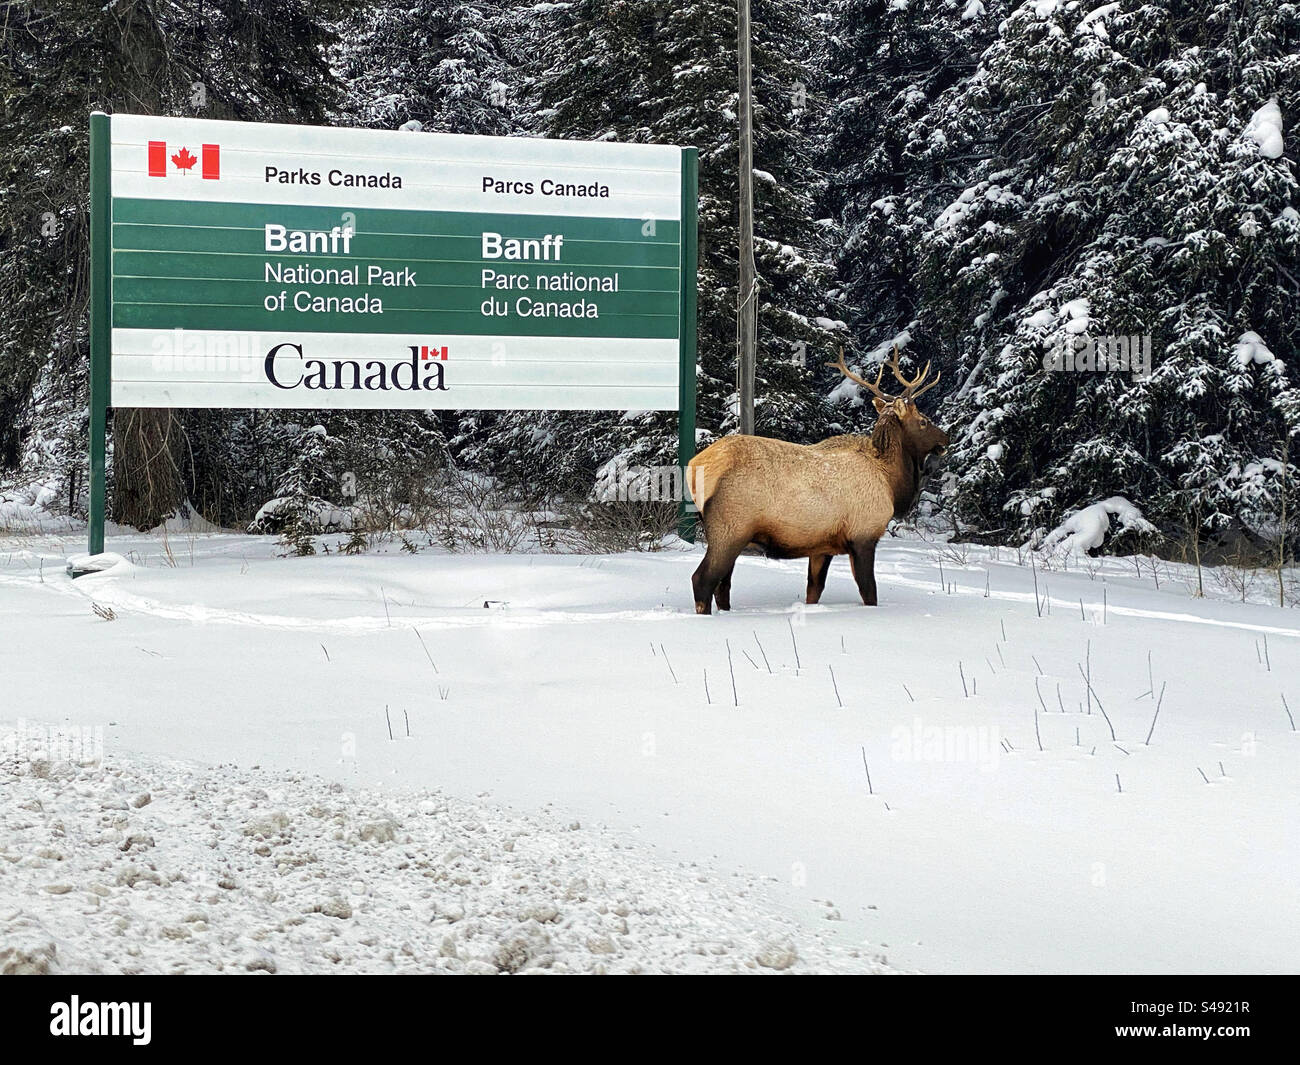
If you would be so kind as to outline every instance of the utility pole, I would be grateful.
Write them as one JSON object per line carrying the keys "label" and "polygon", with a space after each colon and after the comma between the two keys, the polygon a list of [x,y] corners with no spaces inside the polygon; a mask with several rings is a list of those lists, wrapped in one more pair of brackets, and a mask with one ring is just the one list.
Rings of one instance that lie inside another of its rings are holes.
{"label": "utility pole", "polygon": [[754,434],[754,393],[757,322],[757,292],[753,237],[753,170],[751,84],[750,0],[738,0],[739,146],[739,272],[737,318],[737,391],[739,403],[739,431],[744,434]]}

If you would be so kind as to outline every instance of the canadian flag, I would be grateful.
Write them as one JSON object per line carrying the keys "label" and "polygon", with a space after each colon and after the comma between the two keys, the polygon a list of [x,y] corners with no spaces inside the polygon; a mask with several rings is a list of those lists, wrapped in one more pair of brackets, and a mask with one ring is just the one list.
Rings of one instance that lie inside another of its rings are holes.
{"label": "canadian flag", "polygon": [[[170,155],[171,164],[182,174],[190,174],[201,158],[201,174],[204,179],[217,180],[220,176],[220,150],[218,144],[202,144],[200,156],[196,156],[184,145]],[[168,144],[163,141],[148,141],[148,176],[168,177]]]}

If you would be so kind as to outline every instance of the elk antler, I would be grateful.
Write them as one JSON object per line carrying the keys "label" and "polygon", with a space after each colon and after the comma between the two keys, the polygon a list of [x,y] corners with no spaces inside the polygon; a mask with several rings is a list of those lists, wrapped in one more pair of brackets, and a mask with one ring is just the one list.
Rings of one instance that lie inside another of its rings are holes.
{"label": "elk antler", "polygon": [[843,345],[839,349],[837,362],[825,364],[837,368],[848,378],[868,389],[885,403],[892,403],[894,398],[888,395],[879,387],[884,368],[883,363],[874,384],[852,372],[845,363]]}
{"label": "elk antler", "polygon": [[[849,370],[844,360],[843,347],[840,348],[837,362],[826,364],[837,368],[847,377],[868,389],[885,403],[891,403],[897,399],[913,401],[940,381],[941,374],[936,374],[933,380],[924,383],[930,368],[930,362],[913,380],[908,380],[901,372],[898,362],[899,355],[897,345],[893,345],[892,357],[886,362],[882,363],[875,382],[870,382]],[[890,368],[894,376],[905,388],[900,396],[889,396],[879,386],[886,365]]]}

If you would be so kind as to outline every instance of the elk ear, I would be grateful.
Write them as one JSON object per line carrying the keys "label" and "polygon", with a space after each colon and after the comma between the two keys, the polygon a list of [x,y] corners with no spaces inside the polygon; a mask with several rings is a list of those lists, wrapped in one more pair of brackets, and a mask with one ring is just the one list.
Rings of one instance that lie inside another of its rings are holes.
{"label": "elk ear", "polygon": [[888,405],[887,403],[878,397],[873,397],[872,402],[877,414],[882,414],[887,409]]}
{"label": "elk ear", "polygon": [[894,412],[901,420],[907,412],[908,403],[905,399],[900,398],[893,401],[893,406]]}

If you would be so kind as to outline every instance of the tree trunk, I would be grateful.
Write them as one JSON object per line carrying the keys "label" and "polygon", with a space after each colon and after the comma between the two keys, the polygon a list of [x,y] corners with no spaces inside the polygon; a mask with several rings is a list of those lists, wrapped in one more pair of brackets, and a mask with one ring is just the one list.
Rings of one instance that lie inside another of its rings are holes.
{"label": "tree trunk", "polygon": [[180,425],[171,409],[140,408],[116,410],[113,417],[113,511],[116,522],[143,530],[154,528],[176,511],[184,500],[181,475],[176,456],[180,441]]}

